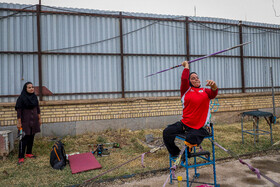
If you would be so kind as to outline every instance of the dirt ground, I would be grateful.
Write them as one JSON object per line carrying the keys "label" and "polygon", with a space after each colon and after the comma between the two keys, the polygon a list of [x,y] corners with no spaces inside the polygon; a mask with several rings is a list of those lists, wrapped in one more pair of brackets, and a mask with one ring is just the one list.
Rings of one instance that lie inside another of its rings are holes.
{"label": "dirt ground", "polygon": [[[251,187],[255,186],[266,187],[274,187],[277,186],[273,184],[268,180],[263,177],[260,179],[258,179],[256,174],[249,169],[247,165],[243,165],[237,160],[231,160],[229,161],[218,161],[216,164],[216,173],[217,183],[222,187]],[[256,156],[252,158],[242,159],[242,160],[256,168],[260,170],[261,173],[275,181],[275,182],[280,183],[280,154],[278,150],[276,152],[262,156]],[[129,181],[121,180],[114,181],[113,183],[107,184],[102,183],[97,186],[112,187],[162,187],[169,175],[168,171],[165,172],[157,174],[147,178],[146,177],[131,179]],[[206,183],[213,183],[213,165],[198,168],[198,172],[200,175],[200,177],[194,181],[203,183],[192,183],[191,186],[199,186]],[[175,175],[176,177],[181,176],[186,180],[186,173],[183,167],[176,170]],[[173,181],[173,184],[169,184],[169,179],[165,187],[186,186],[186,182],[181,182],[179,185],[177,181]],[[190,178],[191,180],[194,173],[194,169],[190,169]]]}

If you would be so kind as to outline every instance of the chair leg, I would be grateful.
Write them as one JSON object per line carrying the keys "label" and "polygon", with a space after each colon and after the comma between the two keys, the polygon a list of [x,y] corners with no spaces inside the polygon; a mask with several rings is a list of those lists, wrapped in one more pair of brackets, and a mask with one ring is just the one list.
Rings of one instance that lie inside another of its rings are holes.
{"label": "chair leg", "polygon": [[214,137],[214,133],[213,126],[211,127],[212,129],[212,138],[211,136],[212,142],[211,140],[212,148],[212,157],[213,161],[212,159],[213,163],[213,168],[214,182],[214,186],[217,187],[221,187],[219,186],[221,185],[217,184],[216,175],[216,169],[215,162],[216,164],[215,157],[215,152]]}
{"label": "chair leg", "polygon": [[[188,151],[185,151],[185,158],[186,156],[185,160],[186,159],[185,163],[186,167],[185,166],[186,170],[186,179],[187,187],[189,187],[189,167],[188,162],[189,164],[188,155]],[[189,147],[185,148],[188,149],[188,148]]]}
{"label": "chair leg", "polygon": [[[197,172],[197,167],[194,167],[195,172],[194,177],[197,178],[198,178],[200,174]],[[194,158],[194,165],[198,164],[197,163],[197,160],[195,156]],[[196,151],[196,147],[194,147],[194,154]]]}
{"label": "chair leg", "polygon": [[171,185],[173,181],[172,180],[172,173],[171,169],[172,165],[171,154],[169,156],[169,161],[170,165],[169,163],[170,167],[170,183]]}
{"label": "chair leg", "polygon": [[[186,151],[184,152],[186,153],[181,156],[185,156],[185,162],[184,164],[181,160],[181,166],[185,167],[186,171],[186,180],[185,180],[187,184],[186,185],[187,187],[191,186],[192,180],[190,182],[189,173],[189,169],[194,168],[194,173],[193,180],[194,180],[200,177],[200,175],[198,172],[198,167],[205,165],[213,165],[213,174],[214,180],[212,184],[213,185],[216,187],[218,187],[221,185],[217,184],[216,175],[215,156],[214,134],[213,129],[212,130],[212,136],[206,138],[210,138],[212,143],[212,158],[211,160],[211,156],[206,157],[208,156],[203,157],[200,153],[196,153],[196,147],[193,148],[194,153],[191,156],[191,158],[188,157],[188,151]],[[197,163],[197,155],[205,160],[210,161],[207,163]],[[194,164],[193,165],[189,165],[189,158],[190,160],[193,156],[194,160]],[[170,170],[170,184],[174,183],[173,182],[172,178],[171,169]],[[174,162],[174,160],[175,159],[170,159],[170,169],[172,166],[172,162]],[[177,137],[175,138],[177,138],[184,141],[184,139]],[[171,154],[170,157],[171,158]]]}
{"label": "chair leg", "polygon": [[[217,185],[216,177],[216,173],[215,160],[215,146],[213,142],[212,142],[212,154],[213,164],[213,168],[214,182],[215,187],[218,186],[220,185]],[[212,140],[214,141],[214,139],[212,136]]]}

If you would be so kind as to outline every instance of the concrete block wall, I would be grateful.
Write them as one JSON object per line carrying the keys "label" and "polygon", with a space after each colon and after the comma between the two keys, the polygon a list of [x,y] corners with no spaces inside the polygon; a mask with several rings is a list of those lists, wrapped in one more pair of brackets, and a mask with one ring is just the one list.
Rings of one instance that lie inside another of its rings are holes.
{"label": "concrete block wall", "polygon": [[[163,98],[143,98],[121,99],[88,100],[70,101],[44,101],[40,103],[42,122],[45,123],[68,122],[77,121],[100,120],[117,119],[132,118],[149,117],[160,116],[177,115],[181,114],[181,106],[180,99],[177,97],[170,98],[167,97]],[[14,108],[15,103],[2,103],[0,106],[0,125],[3,126],[16,125],[16,112]]]}

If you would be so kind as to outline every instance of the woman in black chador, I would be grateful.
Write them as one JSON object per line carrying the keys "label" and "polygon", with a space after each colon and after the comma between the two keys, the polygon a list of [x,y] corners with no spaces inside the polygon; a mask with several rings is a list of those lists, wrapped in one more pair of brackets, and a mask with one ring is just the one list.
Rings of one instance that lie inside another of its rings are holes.
{"label": "woman in black chador", "polygon": [[18,98],[16,104],[15,109],[17,112],[17,120],[18,118],[17,126],[18,130],[22,130],[23,134],[25,134],[22,138],[19,143],[19,147],[18,164],[20,164],[24,163],[24,156],[28,157],[29,158],[33,158],[37,157],[32,154],[32,150],[34,139],[35,134],[39,132],[40,132],[41,120],[40,113],[40,109],[38,99],[34,92],[34,88],[32,83],[31,82],[27,82],[23,87],[21,94]]}

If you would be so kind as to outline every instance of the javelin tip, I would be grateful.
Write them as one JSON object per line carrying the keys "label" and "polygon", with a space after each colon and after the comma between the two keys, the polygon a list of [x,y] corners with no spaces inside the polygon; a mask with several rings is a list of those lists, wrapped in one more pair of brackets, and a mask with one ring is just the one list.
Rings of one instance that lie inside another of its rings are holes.
{"label": "javelin tip", "polygon": [[250,42],[241,43],[243,44],[238,45],[238,47],[249,44],[250,43],[252,43],[252,41],[248,41]]}
{"label": "javelin tip", "polygon": [[232,47],[225,50],[226,51],[234,49],[248,44],[252,42],[250,41],[248,42],[246,42]]}
{"label": "javelin tip", "polygon": [[250,43],[252,43],[252,41],[248,41],[250,42],[246,42],[241,45],[246,45]]}

